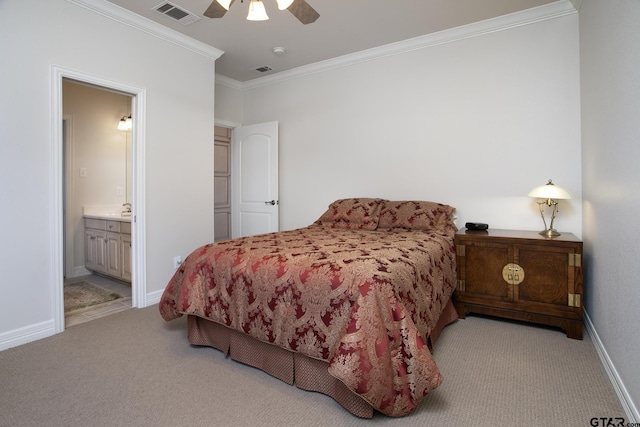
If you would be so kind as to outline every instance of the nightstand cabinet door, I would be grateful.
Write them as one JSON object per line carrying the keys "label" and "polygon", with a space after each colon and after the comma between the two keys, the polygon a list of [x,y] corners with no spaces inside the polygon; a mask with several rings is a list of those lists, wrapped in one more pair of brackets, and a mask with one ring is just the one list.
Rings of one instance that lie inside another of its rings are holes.
{"label": "nightstand cabinet door", "polygon": [[463,318],[470,312],[534,322],[562,328],[570,338],[582,339],[582,242],[568,232],[557,238],[547,239],[534,232],[503,230],[491,230],[487,232],[474,232],[462,230],[455,235],[458,280],[454,298],[454,302],[459,315]]}
{"label": "nightstand cabinet door", "polygon": [[545,314],[551,314],[550,310],[555,314],[561,316],[567,315],[574,311],[574,307],[569,305],[569,294],[574,292],[575,266],[570,265],[568,249],[563,247],[529,246],[523,246],[515,245],[516,263],[521,266],[525,274],[524,280],[519,284],[514,285],[514,302],[528,306],[529,311]]}
{"label": "nightstand cabinet door", "polygon": [[[459,280],[458,289],[463,290],[471,298],[476,297],[483,301],[512,301],[512,288],[506,285],[502,275],[503,267],[513,259],[513,254],[510,245],[491,242],[486,243],[465,245],[463,249],[463,257],[458,256]],[[460,283],[464,283],[464,289],[461,289]]]}

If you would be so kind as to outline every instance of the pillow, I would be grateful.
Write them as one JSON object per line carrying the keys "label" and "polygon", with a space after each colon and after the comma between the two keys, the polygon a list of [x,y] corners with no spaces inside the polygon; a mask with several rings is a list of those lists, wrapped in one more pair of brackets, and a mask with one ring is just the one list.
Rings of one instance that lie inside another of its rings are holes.
{"label": "pillow", "polygon": [[314,224],[324,225],[333,228],[347,228],[352,229],[375,230],[378,225],[380,211],[383,200],[376,198],[350,198],[346,199],[340,199],[330,204],[328,209]]}
{"label": "pillow", "polygon": [[426,201],[384,201],[381,211],[378,228],[398,228],[415,229],[439,231],[450,231],[451,226],[455,229],[453,218],[454,207],[438,203]]}

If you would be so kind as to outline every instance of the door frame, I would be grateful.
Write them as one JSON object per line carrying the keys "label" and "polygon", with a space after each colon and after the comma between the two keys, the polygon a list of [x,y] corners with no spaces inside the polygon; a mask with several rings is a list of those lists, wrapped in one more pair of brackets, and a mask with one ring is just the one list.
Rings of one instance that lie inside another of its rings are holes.
{"label": "door frame", "polygon": [[73,187],[73,174],[68,173],[69,170],[73,170],[72,155],[72,148],[73,136],[72,132],[73,126],[73,118],[71,115],[63,114],[63,138],[62,142],[63,146],[63,178],[64,182],[63,201],[63,222],[64,226],[63,253],[63,265],[65,277],[73,270],[72,260],[68,259],[67,255],[74,252],[73,234],[69,222],[69,207],[73,205],[73,195],[71,190]]}
{"label": "door frame", "polygon": [[64,254],[64,218],[63,211],[64,207],[63,192],[65,183],[63,157],[64,142],[62,128],[63,118],[63,79],[70,79],[112,90],[126,93],[132,96],[132,115],[136,119],[132,131],[132,161],[133,165],[132,200],[133,209],[132,230],[133,249],[132,254],[132,307],[145,307],[147,303],[146,282],[145,174],[146,114],[146,89],[86,73],[53,65],[51,71],[51,159],[50,193],[51,197],[51,214],[50,218],[52,231],[50,243],[51,251],[52,308],[54,317],[54,332],[59,333],[65,330],[64,313]]}

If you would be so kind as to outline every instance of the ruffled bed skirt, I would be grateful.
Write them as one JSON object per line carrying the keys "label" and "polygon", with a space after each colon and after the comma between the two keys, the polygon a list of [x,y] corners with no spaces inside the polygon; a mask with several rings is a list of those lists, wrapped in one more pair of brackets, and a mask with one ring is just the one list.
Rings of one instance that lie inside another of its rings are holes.
{"label": "ruffled bed skirt", "polygon": [[[260,341],[222,325],[199,317],[190,315],[188,319],[188,340],[193,345],[214,347],[237,361],[259,369],[289,384],[305,390],[319,392],[329,396],[354,415],[363,418],[372,418],[374,409],[369,404],[340,381],[330,375],[327,370],[328,362],[316,359]],[[457,319],[458,315],[450,299],[428,339],[431,350],[443,328]]]}

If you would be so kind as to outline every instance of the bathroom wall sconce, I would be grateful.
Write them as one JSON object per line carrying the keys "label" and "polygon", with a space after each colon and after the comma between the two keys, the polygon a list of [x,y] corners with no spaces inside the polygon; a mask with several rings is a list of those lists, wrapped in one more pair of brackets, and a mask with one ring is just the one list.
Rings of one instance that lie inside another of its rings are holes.
{"label": "bathroom wall sconce", "polygon": [[[557,206],[560,199],[571,199],[571,195],[565,190],[557,186],[556,186],[550,178],[547,184],[536,187],[528,193],[528,197],[533,197],[539,199],[537,202],[539,206],[541,216],[543,220],[545,230],[538,233],[541,235],[550,238],[559,236],[561,233],[557,232],[553,227],[558,210]],[[552,212],[548,229],[544,213],[544,208],[546,206],[552,207]]]}
{"label": "bathroom wall sconce", "polygon": [[132,119],[131,115],[127,116],[123,116],[118,123],[117,128],[119,130],[123,131],[127,131],[132,129]]}

